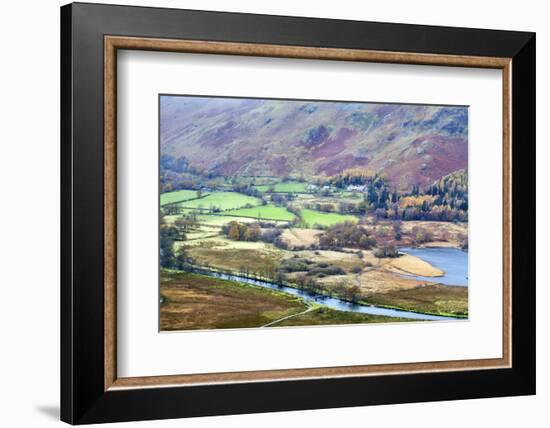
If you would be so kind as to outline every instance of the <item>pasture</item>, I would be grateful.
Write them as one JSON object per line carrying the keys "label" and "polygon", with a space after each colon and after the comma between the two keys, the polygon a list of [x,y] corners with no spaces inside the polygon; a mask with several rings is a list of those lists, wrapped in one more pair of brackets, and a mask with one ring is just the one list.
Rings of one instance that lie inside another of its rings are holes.
{"label": "pasture", "polygon": [[223,212],[222,215],[241,217],[248,217],[260,220],[290,221],[291,221],[295,218],[294,214],[290,212],[284,207],[267,204],[269,205],[258,206],[251,208],[244,208]]}
{"label": "pasture", "polygon": [[[162,206],[166,205],[185,201],[198,198],[198,194],[196,190],[179,190],[171,192],[163,193],[160,196],[160,205]],[[201,196],[206,196],[206,194]]]}
{"label": "pasture", "polygon": [[308,209],[303,209],[300,211],[300,215],[304,223],[309,227],[315,227],[316,225],[324,227],[328,227],[339,223],[343,223],[347,221],[351,221],[356,222],[357,218],[352,215],[345,215],[334,213],[325,213]]}
{"label": "pasture", "polygon": [[179,206],[190,209],[211,209],[215,208],[223,211],[241,208],[250,205],[255,206],[260,204],[260,200],[254,197],[235,192],[214,192],[203,198],[185,201],[179,204]]}

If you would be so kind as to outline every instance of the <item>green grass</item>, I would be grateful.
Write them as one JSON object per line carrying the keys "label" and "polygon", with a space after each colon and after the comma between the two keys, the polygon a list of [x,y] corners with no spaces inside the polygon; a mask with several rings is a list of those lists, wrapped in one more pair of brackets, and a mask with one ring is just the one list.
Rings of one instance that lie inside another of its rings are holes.
{"label": "green grass", "polygon": [[204,198],[186,201],[185,201],[178,205],[187,208],[201,208],[208,209],[212,207],[218,208],[221,210],[228,210],[242,208],[248,204],[256,206],[260,204],[260,199],[235,192],[214,192]]}
{"label": "green grass", "polygon": [[160,205],[163,206],[165,205],[197,198],[197,190],[179,190],[177,191],[162,193],[160,196]]}
{"label": "green grass", "polygon": [[273,185],[264,185],[256,186],[257,189],[262,192],[267,192],[270,188],[274,187],[274,192],[279,193],[305,193],[306,189],[307,183],[301,182],[294,182],[290,181],[288,182],[277,183]]}
{"label": "green grass", "polygon": [[269,204],[268,205],[253,207],[255,208],[246,208],[228,211],[224,212],[223,215],[228,215],[242,217],[249,217],[267,220],[288,221],[292,221],[296,216],[285,208]]}
{"label": "green grass", "polygon": [[357,324],[366,323],[379,323],[402,322],[419,321],[412,319],[374,315],[352,312],[337,311],[326,307],[321,307],[306,313],[289,318],[273,325],[269,327],[300,326],[325,325]]}
{"label": "green grass", "polygon": [[303,220],[308,226],[313,227],[314,225],[318,225],[327,227],[335,224],[342,223],[346,221],[357,221],[356,217],[352,215],[345,215],[334,213],[324,213],[317,211],[307,209],[303,209],[299,212]]}
{"label": "green grass", "polygon": [[468,287],[448,286],[435,284],[411,289],[389,291],[386,293],[379,293],[368,296],[366,303],[406,310],[425,313],[448,316],[456,316],[467,317],[468,313]]}

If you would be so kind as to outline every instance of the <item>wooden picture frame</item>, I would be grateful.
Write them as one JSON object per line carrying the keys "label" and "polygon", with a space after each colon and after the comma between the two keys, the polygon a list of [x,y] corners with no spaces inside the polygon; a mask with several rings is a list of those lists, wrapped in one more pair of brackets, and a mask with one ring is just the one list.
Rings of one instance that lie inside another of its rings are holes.
{"label": "wooden picture frame", "polygon": [[[61,356],[62,420],[73,424],[289,410],[530,394],[535,393],[535,209],[535,34],[529,33],[376,23],[87,4],[76,3],[61,8],[62,237]],[[116,375],[116,56],[117,49],[373,62],[502,69],[503,83],[503,291],[503,358],[471,360],[183,375],[122,378]]]}

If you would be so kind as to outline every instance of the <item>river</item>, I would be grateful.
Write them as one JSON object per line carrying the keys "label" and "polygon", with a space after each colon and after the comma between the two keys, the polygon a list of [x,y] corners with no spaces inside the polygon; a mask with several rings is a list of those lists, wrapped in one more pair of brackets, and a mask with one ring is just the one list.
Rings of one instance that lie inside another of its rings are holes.
{"label": "river", "polygon": [[429,277],[409,275],[401,275],[403,276],[429,282],[434,282],[451,286],[459,286],[468,287],[468,252],[454,248],[442,248],[438,247],[418,248],[405,247],[399,249],[400,252],[417,257],[429,263],[433,266],[443,271],[445,275],[438,277]]}
{"label": "river", "polygon": [[460,318],[447,317],[386,308],[381,307],[356,304],[335,298],[322,295],[317,293],[277,284],[266,281],[213,271],[202,271],[201,269],[200,273],[219,278],[246,283],[287,293],[299,297],[305,301],[311,303],[317,303],[339,311],[354,312],[362,313],[372,315],[379,315],[412,319],[432,321],[451,320],[464,320]]}

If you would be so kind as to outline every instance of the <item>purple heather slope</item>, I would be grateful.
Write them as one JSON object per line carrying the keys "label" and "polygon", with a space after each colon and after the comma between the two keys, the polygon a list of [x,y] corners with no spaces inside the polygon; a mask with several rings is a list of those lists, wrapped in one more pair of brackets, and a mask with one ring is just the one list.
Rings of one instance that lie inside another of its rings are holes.
{"label": "purple heather slope", "polygon": [[414,184],[426,184],[459,169],[467,168],[468,134],[468,107],[431,106],[396,104],[328,102],[170,96],[160,96],[160,134],[161,154],[176,158],[185,157],[191,165],[216,174],[274,176],[302,175],[306,177],[333,175],[349,168],[362,168],[374,173],[381,173],[398,187],[407,188]]}

